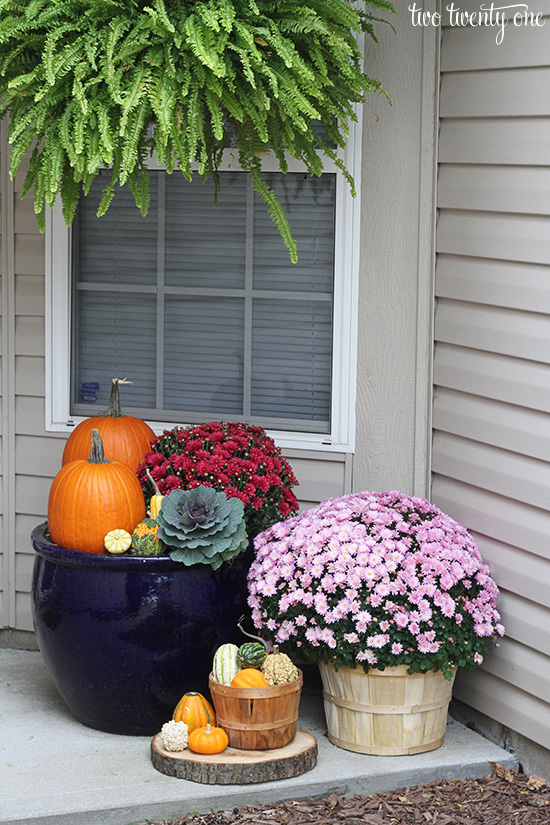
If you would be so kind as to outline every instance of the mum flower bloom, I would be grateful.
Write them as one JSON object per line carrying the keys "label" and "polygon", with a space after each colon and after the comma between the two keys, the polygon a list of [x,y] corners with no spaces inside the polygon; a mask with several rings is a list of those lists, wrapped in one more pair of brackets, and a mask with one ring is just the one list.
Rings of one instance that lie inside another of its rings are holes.
{"label": "mum flower bloom", "polygon": [[466,529],[425,499],[396,492],[364,492],[325,500],[318,506],[266,530],[255,541],[256,556],[249,573],[250,601],[255,626],[285,639],[282,648],[300,662],[313,662],[320,658],[339,666],[370,668],[406,664],[410,673],[436,669],[451,677],[455,666],[476,667],[504,631],[496,605],[498,589],[473,539]]}

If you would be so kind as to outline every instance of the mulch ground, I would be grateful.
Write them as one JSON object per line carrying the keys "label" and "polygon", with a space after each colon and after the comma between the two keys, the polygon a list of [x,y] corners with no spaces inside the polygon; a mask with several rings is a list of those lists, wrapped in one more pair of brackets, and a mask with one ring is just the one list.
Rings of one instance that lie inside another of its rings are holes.
{"label": "mulch ground", "polygon": [[213,811],[203,814],[189,814],[180,819],[155,822],[146,821],[149,825],[424,825],[435,823],[444,825],[550,825],[550,784],[544,779],[515,772],[496,763],[491,763],[493,773],[481,779],[473,780],[436,781],[425,785],[409,786],[393,791],[376,793],[371,796],[358,796],[348,799],[333,794],[304,801],[288,801],[275,804],[249,805],[227,811]]}

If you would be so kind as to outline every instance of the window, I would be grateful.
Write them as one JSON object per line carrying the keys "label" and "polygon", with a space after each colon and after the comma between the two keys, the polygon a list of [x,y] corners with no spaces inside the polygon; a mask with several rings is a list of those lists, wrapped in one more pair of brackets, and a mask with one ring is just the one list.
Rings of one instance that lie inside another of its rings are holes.
{"label": "window", "polygon": [[264,177],[282,202],[298,244],[299,262],[294,266],[263,204],[253,190],[249,176],[236,168],[228,151],[228,163],[221,173],[221,189],[215,206],[213,184],[197,177],[190,182],[156,167],[151,172],[151,206],[144,219],[135,206],[130,191],[119,190],[105,216],[98,220],[95,214],[107,177],[95,179],[87,199],[82,199],[71,231],[66,229],[58,206],[49,215],[46,240],[47,281],[46,428],[67,431],[81,418],[106,409],[112,376],[129,377],[135,384],[122,395],[124,412],[145,418],[158,432],[175,423],[192,423],[209,419],[244,420],[263,425],[282,445],[351,450],[353,427],[357,242],[358,202],[351,198],[339,171],[329,170],[319,178],[306,175],[296,163],[286,176],[264,164]]}

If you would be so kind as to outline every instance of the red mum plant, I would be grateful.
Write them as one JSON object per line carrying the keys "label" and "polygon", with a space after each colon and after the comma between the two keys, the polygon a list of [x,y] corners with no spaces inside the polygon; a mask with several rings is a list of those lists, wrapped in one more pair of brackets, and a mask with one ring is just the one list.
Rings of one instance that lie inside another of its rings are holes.
{"label": "red mum plant", "polygon": [[298,504],[292,489],[298,482],[288,462],[263,428],[245,423],[216,421],[187,427],[176,427],[165,432],[150,443],[152,448],[138,468],[137,473],[147,500],[154,494],[153,486],[147,476],[148,470],[162,494],[167,495],[174,489],[192,489],[203,485],[224,492],[228,498],[235,497],[242,501],[248,536],[252,537],[273,524],[297,512]]}

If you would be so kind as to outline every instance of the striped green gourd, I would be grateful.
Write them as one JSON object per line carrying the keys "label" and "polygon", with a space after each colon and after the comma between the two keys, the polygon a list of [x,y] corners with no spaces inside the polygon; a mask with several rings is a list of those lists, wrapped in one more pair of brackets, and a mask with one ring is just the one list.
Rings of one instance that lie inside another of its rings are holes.
{"label": "striped green gourd", "polygon": [[240,668],[260,668],[264,661],[267,655],[267,651],[265,645],[259,642],[251,642],[249,643],[245,643],[239,646],[237,660]]}
{"label": "striped green gourd", "polygon": [[212,675],[215,682],[224,685],[230,685],[232,680],[240,669],[238,663],[238,646],[229,642],[220,646],[216,651],[214,655]]}

